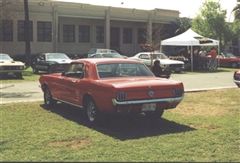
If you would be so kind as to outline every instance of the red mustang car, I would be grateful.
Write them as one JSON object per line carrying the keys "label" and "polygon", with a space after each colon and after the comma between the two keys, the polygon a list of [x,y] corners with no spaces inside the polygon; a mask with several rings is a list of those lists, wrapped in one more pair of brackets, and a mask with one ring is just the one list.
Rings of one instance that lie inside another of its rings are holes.
{"label": "red mustang car", "polygon": [[234,55],[231,53],[221,53],[221,55],[218,55],[217,58],[219,62],[219,65],[222,67],[230,67],[235,68],[240,67],[240,57],[238,57]]}
{"label": "red mustang car", "polygon": [[61,73],[50,74],[42,75],[39,79],[44,96],[44,102],[46,106],[54,105],[58,101],[70,104],[85,109],[88,120],[92,123],[97,121],[106,113],[119,113],[123,112],[140,113],[144,112],[146,116],[154,118],[160,118],[165,109],[175,108],[183,98],[184,90],[183,84],[180,82],[162,78],[156,78],[153,74],[144,64],[137,61],[122,59],[110,59],[102,58],[100,59],[81,59],[73,61],[65,72]]}
{"label": "red mustang car", "polygon": [[234,76],[233,76],[235,84],[240,88],[240,70],[238,70],[234,72]]}

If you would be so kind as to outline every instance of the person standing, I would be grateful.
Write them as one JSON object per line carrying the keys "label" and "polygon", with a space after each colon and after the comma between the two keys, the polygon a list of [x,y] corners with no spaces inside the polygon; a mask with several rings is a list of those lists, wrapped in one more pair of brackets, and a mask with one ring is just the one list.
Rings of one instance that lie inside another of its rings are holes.
{"label": "person standing", "polygon": [[155,60],[154,63],[153,68],[152,66],[152,71],[156,77],[160,77],[162,73],[162,68],[160,66],[160,61],[159,60]]}

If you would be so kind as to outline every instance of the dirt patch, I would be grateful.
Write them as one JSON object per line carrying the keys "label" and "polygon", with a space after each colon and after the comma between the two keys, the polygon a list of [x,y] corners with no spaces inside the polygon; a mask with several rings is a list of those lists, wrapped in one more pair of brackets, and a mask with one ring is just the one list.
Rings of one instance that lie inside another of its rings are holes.
{"label": "dirt patch", "polygon": [[201,129],[214,130],[219,128],[221,127],[213,125],[209,124],[211,125],[207,124],[193,124],[195,125],[190,125],[190,127],[194,128]]}
{"label": "dirt patch", "polygon": [[52,147],[68,147],[74,149],[84,148],[85,147],[91,144],[91,143],[90,139],[86,138],[77,138],[75,139],[68,140],[64,140],[58,141],[50,142],[48,145]]}
{"label": "dirt patch", "polygon": [[181,105],[177,108],[173,110],[172,111],[172,112],[181,114],[187,116],[198,116],[196,115],[205,116],[221,116],[226,114],[227,113],[226,109],[222,108],[224,107],[217,106],[219,107],[213,106],[203,106],[195,104],[196,105],[191,106],[187,105]]}

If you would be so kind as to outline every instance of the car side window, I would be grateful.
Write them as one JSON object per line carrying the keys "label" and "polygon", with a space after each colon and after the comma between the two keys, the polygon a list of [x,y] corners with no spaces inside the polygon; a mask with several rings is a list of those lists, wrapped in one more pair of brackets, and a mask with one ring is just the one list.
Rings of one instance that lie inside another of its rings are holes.
{"label": "car side window", "polygon": [[75,63],[71,64],[66,72],[64,72],[64,75],[68,77],[79,78],[80,78],[80,79],[84,77],[84,64],[80,63]]}
{"label": "car side window", "polygon": [[45,59],[45,57],[42,53],[37,59],[37,61],[44,61]]}
{"label": "car side window", "polygon": [[139,58],[141,59],[145,59],[149,60],[150,58],[151,57],[147,54],[140,54]]}

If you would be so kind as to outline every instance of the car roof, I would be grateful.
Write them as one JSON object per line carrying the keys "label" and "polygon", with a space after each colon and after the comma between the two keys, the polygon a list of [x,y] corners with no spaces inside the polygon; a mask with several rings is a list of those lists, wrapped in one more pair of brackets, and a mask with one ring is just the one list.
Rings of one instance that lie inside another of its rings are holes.
{"label": "car roof", "polygon": [[9,57],[9,54],[4,53],[0,53],[0,55],[8,55]]}
{"label": "car roof", "polygon": [[143,64],[141,62],[134,60],[129,59],[115,58],[85,58],[81,59],[75,60],[71,63],[89,62],[88,63],[96,64],[111,63],[120,63],[118,62],[125,63],[139,63]]}
{"label": "car roof", "polygon": [[161,52],[140,52],[137,54],[151,54],[149,53],[154,54],[165,54]]}

